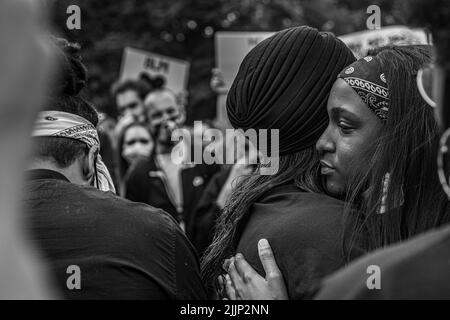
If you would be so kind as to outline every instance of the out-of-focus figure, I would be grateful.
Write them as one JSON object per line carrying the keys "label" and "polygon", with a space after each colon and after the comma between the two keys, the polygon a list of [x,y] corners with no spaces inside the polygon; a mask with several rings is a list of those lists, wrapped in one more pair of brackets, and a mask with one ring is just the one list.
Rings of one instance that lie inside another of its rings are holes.
{"label": "out-of-focus figure", "polygon": [[[181,145],[189,150],[193,145],[186,143],[177,144],[177,141],[172,141],[172,132],[183,127],[185,120],[185,109],[174,92],[168,89],[160,89],[151,92],[146,96],[145,103],[149,126],[155,139],[155,151],[151,159],[137,163],[126,179],[126,189],[125,194],[128,199],[138,202],[143,202],[162,209],[171,214],[176,218],[184,230],[189,230],[193,212],[203,192],[205,187],[212,175],[220,169],[219,165],[196,164],[183,156],[177,164],[172,158],[174,147]],[[184,156],[190,152],[183,152]]]}
{"label": "out-of-focus figure", "polygon": [[[121,189],[128,170],[136,163],[140,160],[149,159],[154,149],[154,141],[146,123],[139,122],[134,122],[125,127],[119,137],[117,148],[118,162],[119,176]],[[124,194],[122,190],[120,194]]]}
{"label": "out-of-focus figure", "polygon": [[126,80],[122,81],[118,80],[112,87],[111,91],[117,107],[118,117],[118,121],[115,130],[115,136],[118,137],[123,129],[125,127],[131,123],[137,121],[145,122],[146,118],[144,103],[145,97],[151,89],[146,81],[138,80]]}
{"label": "out-of-focus figure", "polygon": [[[234,138],[234,135],[229,135],[225,141],[219,141],[218,143],[225,144],[227,154],[230,152],[235,155],[234,164],[224,165],[221,171],[217,172],[211,179],[206,187],[193,215],[190,233],[192,236],[192,242],[201,256],[211,243],[213,239],[217,219],[220,215],[233,190],[239,182],[254,171],[257,167],[258,152],[255,146],[247,139],[235,139],[239,142],[244,142],[244,147],[237,145],[236,152],[228,150],[235,146],[230,140]],[[236,131],[236,136],[240,133]]]}
{"label": "out-of-focus figure", "polygon": [[22,215],[19,208],[18,201],[25,163],[30,147],[29,137],[35,114],[43,103],[43,97],[50,74],[50,57],[49,50],[38,39],[43,28],[41,12],[38,10],[39,2],[31,0],[1,0],[0,5],[0,68],[0,136],[0,149],[6,151],[0,153],[0,299],[43,299],[55,297],[47,280],[44,267],[35,250],[26,239],[28,236],[23,225]]}

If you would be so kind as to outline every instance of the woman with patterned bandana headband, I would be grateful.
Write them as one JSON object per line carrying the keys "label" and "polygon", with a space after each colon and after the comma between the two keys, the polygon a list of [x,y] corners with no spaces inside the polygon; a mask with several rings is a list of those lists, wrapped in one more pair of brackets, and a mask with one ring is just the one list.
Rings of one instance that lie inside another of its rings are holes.
{"label": "woman with patterned bandana headband", "polygon": [[[349,218],[355,215],[354,207],[359,208],[355,223],[349,228],[354,244],[358,238],[358,245],[369,251],[402,241],[447,223],[449,219],[448,201],[438,181],[436,157],[439,140],[439,132],[433,109],[422,99],[416,86],[416,76],[419,69],[430,62],[430,51],[428,47],[416,46],[382,48],[371,52],[369,56],[354,63],[343,70],[333,86],[328,103],[329,125],[317,143],[317,148],[320,152],[323,178],[329,193],[347,200],[346,213]],[[265,271],[270,274],[266,280],[257,274],[240,254],[227,263],[229,275],[227,286],[230,299],[258,299],[265,298],[282,299],[291,298],[279,278],[275,280],[274,275],[280,277],[283,270],[272,263],[273,255],[267,241],[260,241],[259,251]],[[333,288],[342,293],[340,298],[351,297],[356,291],[361,298],[382,295],[384,291],[369,292],[366,285],[367,276],[366,267],[377,262],[376,257],[367,263],[360,259],[360,273],[354,273],[353,280],[339,281],[347,285]],[[390,262],[380,259],[385,269],[389,267]],[[392,262],[403,255],[398,251]],[[338,296],[326,293],[322,298]],[[419,238],[415,244],[420,251]],[[247,276],[245,283],[243,279],[244,272]]]}

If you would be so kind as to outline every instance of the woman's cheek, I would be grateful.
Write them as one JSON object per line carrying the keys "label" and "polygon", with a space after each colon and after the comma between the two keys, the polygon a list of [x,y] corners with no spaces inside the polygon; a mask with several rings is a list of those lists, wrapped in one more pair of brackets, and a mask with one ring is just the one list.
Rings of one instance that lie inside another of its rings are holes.
{"label": "woman's cheek", "polygon": [[347,181],[349,176],[355,167],[354,167],[359,161],[357,154],[358,146],[355,147],[354,141],[345,141],[340,147],[338,153],[338,160],[339,170],[342,177],[345,182]]}

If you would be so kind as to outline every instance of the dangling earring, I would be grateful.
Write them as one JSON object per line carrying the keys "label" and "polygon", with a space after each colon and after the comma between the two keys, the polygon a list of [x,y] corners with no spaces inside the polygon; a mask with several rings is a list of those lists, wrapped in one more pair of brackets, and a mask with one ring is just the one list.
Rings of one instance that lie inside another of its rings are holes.
{"label": "dangling earring", "polygon": [[390,177],[390,173],[386,173],[383,179],[382,186],[383,184],[381,203],[379,209],[377,213],[380,214],[384,214],[386,211],[386,207],[387,195],[389,187]]}
{"label": "dangling earring", "polygon": [[[377,213],[382,214],[386,212],[387,208],[387,203],[386,205],[387,200],[387,196],[389,189],[390,177],[390,173],[386,173],[383,179],[382,184],[383,185],[381,203],[379,209]],[[400,198],[396,197],[394,207],[399,207],[403,205],[404,201],[404,193],[403,186],[402,184],[400,191]]]}

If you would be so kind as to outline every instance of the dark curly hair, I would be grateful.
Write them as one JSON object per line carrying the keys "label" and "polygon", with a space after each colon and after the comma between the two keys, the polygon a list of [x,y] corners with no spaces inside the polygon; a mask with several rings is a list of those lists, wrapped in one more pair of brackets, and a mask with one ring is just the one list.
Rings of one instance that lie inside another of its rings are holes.
{"label": "dark curly hair", "polygon": [[[81,90],[86,86],[87,80],[87,70],[83,63],[79,54],[80,46],[61,38],[51,37],[50,42],[57,58],[57,71],[48,94],[47,102],[43,110],[62,111],[78,115],[86,119],[96,127],[98,123],[98,115],[96,109],[80,95]],[[40,158],[52,158],[61,168],[65,168],[74,162],[76,158],[88,152],[87,146],[83,143],[73,139],[58,137],[38,137],[34,139],[35,150],[34,155]]]}

